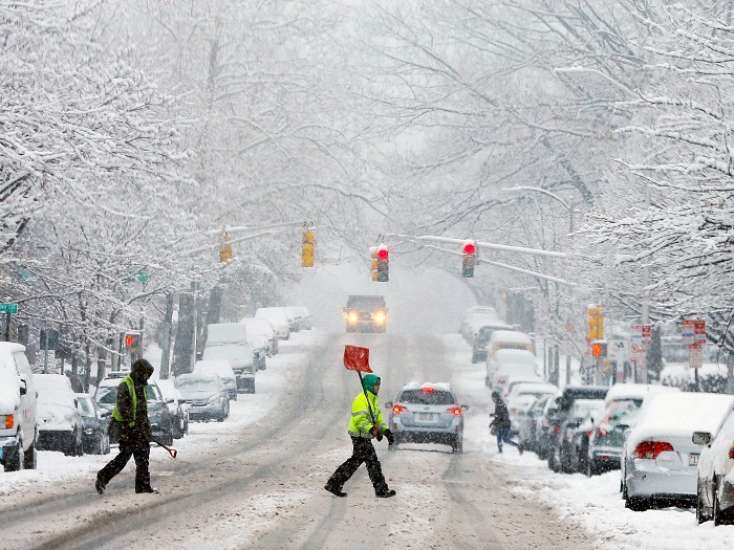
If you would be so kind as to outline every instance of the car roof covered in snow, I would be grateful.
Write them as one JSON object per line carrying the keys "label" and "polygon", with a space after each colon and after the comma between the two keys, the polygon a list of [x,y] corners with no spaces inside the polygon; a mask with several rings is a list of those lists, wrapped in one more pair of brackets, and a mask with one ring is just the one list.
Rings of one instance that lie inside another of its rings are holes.
{"label": "car roof covered in snow", "polygon": [[504,342],[513,343],[532,344],[532,340],[529,335],[522,332],[510,330],[496,330],[491,337],[490,342]]}
{"label": "car roof covered in snow", "polygon": [[609,390],[605,399],[607,403],[614,401],[619,401],[637,399],[643,400],[650,395],[662,393],[680,392],[678,388],[668,386],[645,384],[620,383],[612,386]]}
{"label": "car roof covered in snow", "polygon": [[633,448],[641,441],[662,437],[680,437],[689,440],[694,431],[701,431],[708,432],[715,436],[724,420],[734,406],[734,396],[724,394],[679,392],[658,394],[646,400],[641,410],[637,423],[629,435],[628,444]]}
{"label": "car roof covered in snow", "polygon": [[196,361],[194,368],[195,373],[203,372],[206,373],[211,373],[230,378],[235,376],[232,366],[229,360],[223,359],[204,359]]}
{"label": "car roof covered in snow", "polygon": [[549,383],[533,381],[535,382],[521,383],[514,386],[512,392],[514,394],[556,394],[560,391],[557,387]]}
{"label": "car roof covered in snow", "polygon": [[494,357],[495,361],[499,363],[518,364],[528,364],[537,365],[537,359],[535,355],[528,350],[520,349],[500,349],[495,352]]}
{"label": "car roof covered in snow", "polygon": [[247,333],[246,325],[239,323],[219,323],[215,324],[211,324],[207,326],[207,337],[206,346],[212,345],[238,343],[247,341]]}
{"label": "car roof covered in snow", "polygon": [[450,383],[446,383],[440,382],[436,383],[428,382],[420,383],[415,381],[411,381],[403,387],[401,391],[412,390],[416,390],[424,388],[431,388],[437,391],[442,391],[451,392]]}
{"label": "car roof covered in snow", "polygon": [[73,397],[74,393],[69,379],[67,376],[59,374],[34,374],[33,379],[36,388],[40,394],[69,395]]}

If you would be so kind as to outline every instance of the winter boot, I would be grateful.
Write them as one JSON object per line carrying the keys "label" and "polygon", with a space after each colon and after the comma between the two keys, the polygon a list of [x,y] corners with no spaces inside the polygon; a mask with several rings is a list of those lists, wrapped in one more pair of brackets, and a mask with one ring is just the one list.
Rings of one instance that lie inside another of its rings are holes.
{"label": "winter boot", "polygon": [[390,490],[386,490],[378,492],[376,492],[376,497],[381,498],[388,498],[392,497],[396,495],[396,491],[391,489]]}
{"label": "winter boot", "polygon": [[347,493],[343,492],[340,488],[335,487],[328,484],[324,486],[324,489],[338,497],[346,497]]}

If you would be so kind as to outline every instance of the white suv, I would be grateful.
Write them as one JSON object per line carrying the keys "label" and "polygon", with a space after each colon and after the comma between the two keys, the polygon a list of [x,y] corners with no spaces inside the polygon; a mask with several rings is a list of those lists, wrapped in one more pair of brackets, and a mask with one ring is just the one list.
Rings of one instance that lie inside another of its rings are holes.
{"label": "white suv", "polygon": [[31,369],[25,354],[25,347],[19,344],[7,342],[0,342],[0,461],[6,471],[16,471],[22,469],[36,469],[36,443],[37,439],[36,406],[38,394],[35,387]]}

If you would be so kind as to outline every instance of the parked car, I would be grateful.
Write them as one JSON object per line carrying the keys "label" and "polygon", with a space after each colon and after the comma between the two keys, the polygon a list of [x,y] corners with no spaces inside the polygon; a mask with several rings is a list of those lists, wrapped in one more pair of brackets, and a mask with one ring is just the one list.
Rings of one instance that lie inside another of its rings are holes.
{"label": "parked car", "polygon": [[717,525],[734,522],[734,412],[730,412],[715,438],[711,432],[694,432],[693,437],[694,444],[703,445],[697,468],[697,488],[696,513],[698,524],[711,519]]}
{"label": "parked car", "polygon": [[520,416],[517,425],[518,441],[525,449],[540,455],[540,438],[541,432],[540,428],[541,424],[541,420],[547,403],[560,393],[557,391],[553,394],[545,394],[540,396],[532,402],[526,413]]}
{"label": "parked car", "polygon": [[628,432],[634,425],[638,416],[639,410],[645,399],[660,393],[680,392],[678,388],[664,386],[644,384],[625,384],[619,383],[611,387],[605,399],[605,411],[601,418],[595,422],[588,440],[588,451],[585,463],[585,473],[590,476],[614,469],[619,469],[625,439]]}
{"label": "parked car", "polygon": [[258,349],[263,341],[267,342],[266,349],[267,356],[276,356],[279,350],[278,342],[279,342],[277,334],[271,323],[265,319],[248,318],[244,318],[239,322],[245,325],[247,334],[248,340],[253,349]]}
{"label": "parked car", "polygon": [[[164,444],[172,444],[175,429],[174,420],[170,413],[161,391],[156,382],[149,382],[145,388],[147,409],[153,437]],[[119,387],[122,382],[120,375],[116,375],[112,378],[106,378],[100,384],[94,397],[97,406],[111,413],[116,403]],[[115,439],[110,439],[113,444],[120,443]]]}
{"label": "parked car", "polygon": [[557,413],[560,400],[560,396],[549,398],[546,402],[541,415],[536,420],[535,432],[536,444],[536,453],[541,460],[547,460],[552,450],[554,441],[560,431]]}
{"label": "parked car", "polygon": [[221,379],[228,394],[229,399],[233,400],[237,400],[237,385],[236,378],[231,363],[227,360],[201,360],[196,362],[193,373],[211,374],[215,374]]}
{"label": "parked car", "polygon": [[548,418],[548,433],[549,439],[546,451],[549,468],[554,471],[560,471],[561,467],[559,460],[561,453],[561,444],[563,440],[563,430],[564,424],[568,419],[574,402],[579,399],[596,400],[603,400],[608,392],[609,387],[599,386],[566,386],[559,397],[554,401],[555,409]]}
{"label": "parked car", "polygon": [[35,374],[34,379],[35,385],[38,392],[38,427],[39,431],[37,449],[46,450],[62,451],[66,456],[83,456],[83,428],[81,415],[78,409],[77,401],[68,377],[60,374]]}
{"label": "parked car", "polygon": [[541,382],[522,383],[514,384],[507,400],[507,405],[509,412],[513,431],[519,432],[519,424],[522,416],[526,415],[536,400],[542,396],[555,395],[558,393],[558,388],[552,384]]}
{"label": "parked car", "polygon": [[708,393],[681,393],[658,394],[645,402],[636,425],[629,433],[624,447],[622,461],[622,491],[626,507],[635,510],[644,510],[658,503],[695,505],[697,498],[697,469],[699,457],[704,445],[700,439],[693,440],[693,432],[708,432],[712,438],[717,436],[724,421],[734,407],[734,396]]}
{"label": "parked car", "polygon": [[299,330],[312,330],[312,320],[310,312],[306,307],[302,306],[297,306],[289,308],[293,310],[298,320]]}
{"label": "parked car", "polygon": [[294,332],[298,332],[301,330],[300,319],[300,313],[296,311],[296,308],[287,306],[283,306],[281,309],[283,310],[285,314],[288,321],[289,326],[289,330],[293,333]]}
{"label": "parked car", "polygon": [[268,321],[273,327],[279,339],[286,340],[290,338],[290,330],[288,318],[282,307],[268,307],[266,308],[260,308],[256,311],[255,316],[256,319],[262,319]]}
{"label": "parked car", "polygon": [[495,386],[494,390],[499,392],[506,403],[510,395],[515,387],[521,384],[526,384],[530,383],[535,384],[543,384],[544,382],[540,377],[534,376],[511,376],[506,379],[504,384]]}
{"label": "parked car", "polygon": [[556,462],[560,467],[560,471],[566,473],[586,471],[586,461],[588,454],[589,436],[592,431],[594,423],[604,414],[604,401],[600,399],[576,399],[570,409],[561,427],[559,435],[560,444],[556,447],[559,453]]}
{"label": "parked car", "polygon": [[108,430],[110,419],[110,413],[106,410],[98,408],[95,402],[89,394],[83,393],[75,394],[82,421],[83,431],[83,442],[84,452],[88,454],[108,454],[110,451],[110,441]]}
{"label": "parked car", "polygon": [[495,331],[502,330],[512,330],[512,326],[506,324],[498,321],[483,323],[475,334],[472,340],[472,363],[476,363],[487,360],[487,349],[492,335]]}
{"label": "parked car", "polygon": [[221,379],[217,375],[198,373],[191,373],[177,376],[175,383],[185,402],[190,405],[189,414],[191,421],[204,420],[216,420],[221,422],[228,417],[230,411],[228,393]]}
{"label": "parked car", "polygon": [[[207,328],[208,335],[202,359],[209,361],[214,360],[228,360],[236,377],[236,392],[255,393],[255,376],[256,372],[255,361],[255,353],[249,344],[245,325],[238,323],[209,324]],[[228,381],[224,380],[225,386]]]}
{"label": "parked car", "polygon": [[540,377],[540,373],[536,357],[533,353],[527,350],[507,349],[497,350],[493,357],[487,356],[486,366],[485,385],[492,387],[504,385],[509,377],[514,376]]}
{"label": "parked car", "polygon": [[375,295],[349,295],[344,311],[346,327],[346,332],[370,332],[385,333],[388,322],[388,310],[383,296]]}
{"label": "parked car", "polygon": [[161,391],[163,398],[168,407],[172,423],[172,434],[174,439],[182,439],[188,432],[189,421],[188,404],[184,403],[180,393],[176,387],[172,379],[158,380],[156,383]]}
{"label": "parked car", "polygon": [[172,445],[174,439],[173,435],[174,431],[174,421],[169,411],[168,406],[163,397],[163,395],[157,384],[149,382],[147,385],[146,392],[148,415],[151,427],[151,431],[154,439],[166,445]]}
{"label": "parked car", "polygon": [[463,435],[464,423],[463,412],[469,407],[459,404],[449,384],[427,383],[422,385],[410,384],[403,387],[396,397],[394,402],[389,402],[384,406],[389,410],[387,422],[395,438],[395,445],[402,443],[435,443],[449,445],[454,453],[463,453]]}
{"label": "parked car", "polygon": [[37,401],[38,395],[30,365],[25,354],[25,346],[8,342],[0,342],[0,420],[0,459],[5,471],[16,471],[22,469],[35,469],[37,461],[36,451],[37,433]]}
{"label": "parked car", "polygon": [[487,357],[494,357],[498,351],[507,349],[516,350],[524,350],[534,354],[534,343],[530,336],[522,332],[510,330],[497,330],[492,333],[487,349]]}

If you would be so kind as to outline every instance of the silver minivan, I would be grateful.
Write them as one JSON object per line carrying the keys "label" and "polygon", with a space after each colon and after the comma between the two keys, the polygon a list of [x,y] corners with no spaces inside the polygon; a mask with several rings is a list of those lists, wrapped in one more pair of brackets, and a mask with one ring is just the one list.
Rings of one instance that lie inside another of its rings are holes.
{"label": "silver minivan", "polygon": [[38,394],[36,390],[30,365],[25,354],[25,347],[19,344],[7,342],[0,342],[0,459],[5,471],[13,471],[36,468],[36,443],[37,439],[36,406]]}

